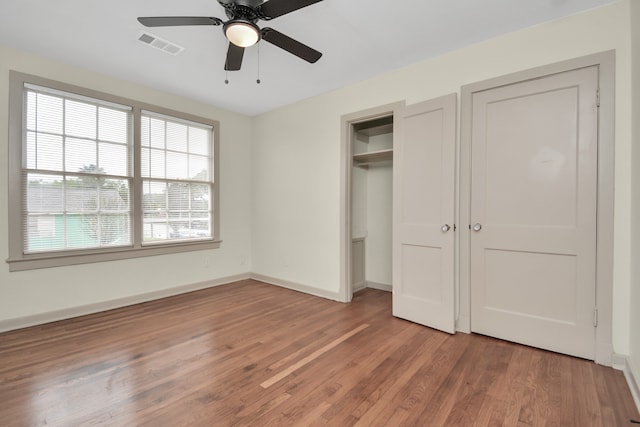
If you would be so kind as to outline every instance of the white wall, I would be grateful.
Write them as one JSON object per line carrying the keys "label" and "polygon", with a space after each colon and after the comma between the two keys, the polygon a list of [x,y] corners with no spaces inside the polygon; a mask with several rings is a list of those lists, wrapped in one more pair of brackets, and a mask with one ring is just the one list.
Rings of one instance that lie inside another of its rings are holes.
{"label": "white wall", "polygon": [[[640,87],[640,2],[633,0],[631,4],[632,52],[633,57],[632,70],[632,92],[633,96],[632,117],[633,126],[632,130],[633,144],[631,160],[633,165],[632,178],[632,211],[631,236],[632,240],[631,253],[631,292],[629,300],[630,308],[630,361],[631,367],[637,386],[640,387]],[[636,395],[636,403],[640,408],[640,395]]]}
{"label": "white wall", "polygon": [[326,291],[325,295],[337,292],[340,260],[338,243],[340,228],[339,218],[340,186],[339,154],[340,134],[340,116],[346,110],[334,111],[336,106],[310,101],[255,118],[252,157],[253,172],[252,179],[253,198],[252,215],[252,256],[254,272],[281,280],[285,280]]}
{"label": "white wall", "polygon": [[614,298],[613,341],[615,353],[628,354],[630,330],[630,241],[629,229],[631,218],[631,116],[631,74],[629,2],[638,0],[624,0],[609,6],[505,35],[316,97],[256,117],[254,122],[253,179],[253,271],[273,277],[284,279],[338,294],[340,278],[340,116],[402,100],[409,104],[458,91],[462,85],[563,60],[616,48],[615,231]]}
{"label": "white wall", "polygon": [[[251,118],[221,110],[185,99],[87,71],[0,47],[0,145],[0,212],[0,284],[0,330],[23,325],[34,317],[46,320],[59,311],[81,312],[83,306],[101,304],[146,293],[171,293],[174,288],[227,277],[251,271],[250,231],[251,189],[250,175],[251,171]],[[56,80],[218,120],[221,122],[220,170],[221,238],[223,242],[220,249],[119,261],[10,273],[8,264],[4,262],[8,256],[7,232],[9,227],[7,215],[8,185],[8,130],[8,90],[10,69]]]}

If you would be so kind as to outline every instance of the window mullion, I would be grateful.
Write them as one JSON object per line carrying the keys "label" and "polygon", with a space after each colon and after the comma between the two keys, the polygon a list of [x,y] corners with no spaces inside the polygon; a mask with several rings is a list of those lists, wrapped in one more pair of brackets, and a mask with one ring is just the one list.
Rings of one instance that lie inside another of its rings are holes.
{"label": "window mullion", "polygon": [[142,246],[143,234],[144,230],[143,223],[143,191],[142,168],[142,158],[141,154],[142,136],[141,111],[140,107],[136,106],[132,109],[133,121],[133,129],[129,131],[133,134],[133,173],[131,189],[132,199],[132,240],[134,248],[138,248]]}
{"label": "window mullion", "polygon": [[64,247],[69,248],[69,240],[68,242],[69,234],[68,225],[69,215],[67,203],[67,185],[66,162],[66,143],[67,139],[66,126],[67,100],[63,97],[62,104],[62,130],[61,134],[62,152],[62,170],[61,172],[63,185],[62,186],[62,213]]}
{"label": "window mullion", "polygon": [[[33,131],[37,139],[38,131],[37,133],[38,127],[38,107],[39,109],[38,100],[38,94],[35,94],[36,103],[35,108],[35,115],[34,120],[35,124],[35,128]],[[35,166],[36,170],[38,167],[38,161],[39,157],[38,155],[39,145],[36,139],[35,150]],[[25,121],[24,130],[25,134],[23,144],[23,148],[26,154],[26,138],[27,122],[25,116]],[[28,165],[28,161],[26,155],[23,159],[24,163],[23,168]],[[26,106],[26,99],[25,104]],[[29,92],[24,92],[27,93]]]}

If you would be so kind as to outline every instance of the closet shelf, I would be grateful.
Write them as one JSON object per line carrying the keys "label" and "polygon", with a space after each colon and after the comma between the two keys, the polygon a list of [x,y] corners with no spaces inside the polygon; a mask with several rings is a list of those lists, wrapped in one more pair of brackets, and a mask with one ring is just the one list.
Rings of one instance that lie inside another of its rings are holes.
{"label": "closet shelf", "polygon": [[386,149],[377,151],[362,153],[353,155],[353,159],[356,166],[365,166],[370,163],[391,160],[393,159],[393,149]]}
{"label": "closet shelf", "polygon": [[393,116],[384,117],[363,122],[354,124],[353,127],[354,131],[363,135],[368,136],[375,136],[383,134],[392,133],[393,131]]}

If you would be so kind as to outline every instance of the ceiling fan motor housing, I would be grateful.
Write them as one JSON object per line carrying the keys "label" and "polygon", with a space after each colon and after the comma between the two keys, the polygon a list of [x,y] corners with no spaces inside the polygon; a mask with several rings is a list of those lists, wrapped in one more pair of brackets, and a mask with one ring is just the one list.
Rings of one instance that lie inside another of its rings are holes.
{"label": "ceiling fan motor housing", "polygon": [[221,5],[225,8],[225,12],[228,18],[232,20],[241,19],[254,23],[261,18],[256,9],[262,2],[261,0],[236,0],[227,2],[223,0],[218,0]]}

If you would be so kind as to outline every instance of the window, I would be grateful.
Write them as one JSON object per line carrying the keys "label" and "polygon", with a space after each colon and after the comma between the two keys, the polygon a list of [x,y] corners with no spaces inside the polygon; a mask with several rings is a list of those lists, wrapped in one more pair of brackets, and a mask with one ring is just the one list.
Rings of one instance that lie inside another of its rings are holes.
{"label": "window", "polygon": [[28,254],[91,248],[131,245],[130,221],[131,215],[130,203],[131,169],[130,107],[119,105],[105,105],[95,100],[83,99],[32,85],[24,85],[24,93],[23,154],[22,179],[24,215],[23,253]]}
{"label": "window", "polygon": [[10,114],[10,192],[10,256],[8,261],[12,271],[178,252],[218,247],[217,159],[216,152],[218,128],[217,122],[11,71]]}
{"label": "window", "polygon": [[183,122],[169,117],[156,115],[143,110],[141,124],[141,160],[143,195],[143,242],[147,243],[178,239],[190,239],[209,238],[211,234],[210,220],[211,216],[210,155],[210,129],[199,124]]}

